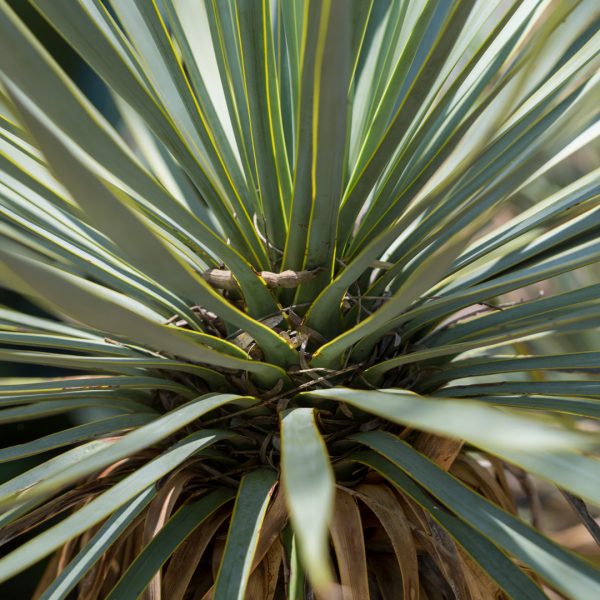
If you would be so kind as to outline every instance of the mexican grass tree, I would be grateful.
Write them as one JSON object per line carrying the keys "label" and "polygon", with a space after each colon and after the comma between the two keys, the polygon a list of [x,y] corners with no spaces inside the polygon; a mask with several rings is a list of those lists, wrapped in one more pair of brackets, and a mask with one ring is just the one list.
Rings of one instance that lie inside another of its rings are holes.
{"label": "mexican grass tree", "polygon": [[43,313],[0,307],[0,362],[51,367],[56,377],[8,378],[0,383],[0,424],[15,424],[62,414],[64,427],[35,440],[0,449],[1,463],[34,456],[35,466],[0,485],[0,541],[13,544],[0,560],[1,581],[49,558],[36,599],[238,599],[545,598],[549,590],[576,600],[600,598],[600,575],[588,561],[554,542],[516,511],[514,473],[532,475],[559,487],[581,508],[600,501],[600,467],[597,459],[600,355],[593,332],[600,322],[600,285],[592,265],[600,259],[600,169],[585,168],[567,180],[553,175],[570,157],[593,146],[598,135],[600,36],[597,5],[592,1],[406,0],[28,0],[104,82],[119,118],[108,121],[6,3],[0,0],[0,284],[37,303]]}

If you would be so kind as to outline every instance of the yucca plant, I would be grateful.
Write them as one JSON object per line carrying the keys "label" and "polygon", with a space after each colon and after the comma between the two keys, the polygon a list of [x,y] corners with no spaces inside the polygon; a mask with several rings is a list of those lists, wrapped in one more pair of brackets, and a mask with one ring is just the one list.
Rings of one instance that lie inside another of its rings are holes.
{"label": "yucca plant", "polygon": [[[29,0],[104,81],[120,115],[117,124],[108,123],[3,0],[0,13],[1,118],[0,123],[0,284],[36,301],[47,315],[0,309],[0,361],[62,368],[62,378],[10,378],[0,385],[0,422],[6,425],[63,413],[79,420],[36,440],[0,450],[0,462],[38,456],[38,465],[0,485],[0,540],[13,548],[0,559],[2,581],[51,556],[35,598],[212,600],[251,599],[519,599],[555,597],[594,600],[600,597],[600,575],[589,561],[556,544],[516,512],[512,473],[533,475],[557,485],[585,517],[585,501],[600,503],[600,465],[594,453],[600,415],[599,355],[590,332],[600,324],[600,283],[581,283],[600,258],[600,169],[580,171],[559,185],[552,170],[598,136],[600,32],[595,1],[433,0]],[[577,353],[561,342],[576,333]]]}

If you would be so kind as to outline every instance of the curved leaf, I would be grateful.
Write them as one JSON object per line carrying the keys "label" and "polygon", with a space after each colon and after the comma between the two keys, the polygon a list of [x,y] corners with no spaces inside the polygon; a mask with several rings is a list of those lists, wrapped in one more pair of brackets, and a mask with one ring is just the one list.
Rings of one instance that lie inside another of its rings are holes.
{"label": "curved leaf", "polygon": [[331,585],[333,578],[328,549],[328,531],[333,509],[335,492],[334,477],[324,441],[317,429],[313,409],[305,408],[296,408],[285,413],[281,419],[282,481],[292,524],[299,543],[299,550],[309,577],[317,589],[326,589]]}

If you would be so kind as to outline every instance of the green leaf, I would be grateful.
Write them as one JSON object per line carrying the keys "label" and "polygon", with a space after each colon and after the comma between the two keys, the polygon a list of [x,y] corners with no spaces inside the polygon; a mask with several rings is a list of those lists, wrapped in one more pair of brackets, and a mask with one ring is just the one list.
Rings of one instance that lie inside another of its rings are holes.
{"label": "green leaf", "polygon": [[[188,373],[199,377],[218,389],[226,389],[228,385],[223,375],[213,370],[189,363],[165,359],[154,359],[119,357],[115,358],[100,358],[93,356],[80,356],[68,354],[58,354],[46,352],[36,352],[0,349],[0,358],[7,362],[24,363],[55,366],[81,370],[119,373],[135,375],[144,369],[165,369],[171,371]],[[189,395],[190,391],[186,391],[183,395]]]}
{"label": "green leaf", "polygon": [[[181,479],[183,494],[157,537],[137,546],[110,597],[154,596],[163,571],[163,595],[244,598],[258,579],[293,598],[368,595],[366,564],[377,567],[369,543],[364,557],[359,506],[346,493],[351,519],[333,518],[337,477],[348,486],[358,470],[379,470],[427,522],[440,545],[453,550],[450,534],[509,598],[543,598],[536,575],[561,596],[596,600],[600,578],[590,566],[492,504],[385,431],[390,426],[452,438],[592,502],[600,503],[600,471],[593,428],[600,415],[596,336],[600,320],[598,170],[592,165],[599,129],[598,18],[587,2],[312,0],[29,0],[32,6],[98,76],[101,94],[72,80],[8,0],[0,0],[0,284],[54,315],[45,319],[0,306],[0,358],[14,374],[14,364],[80,372],[80,376],[0,379],[0,423],[8,425],[56,416],[77,421],[0,451],[0,461],[14,474],[20,457],[37,466],[0,485],[0,537],[36,528],[0,559],[0,577],[9,577],[77,539],[82,550],[45,593],[46,600],[71,596],[106,551],[113,553],[143,515],[159,481],[199,460],[209,460],[241,482],[218,575],[219,541],[213,560],[213,577],[198,587],[195,574],[210,564],[205,552],[232,512],[220,506],[235,494],[210,485],[212,478]],[[384,567],[375,569],[382,595],[411,595],[421,577],[427,593],[438,585],[418,564],[412,543],[404,560],[391,514],[381,515],[362,498],[388,533],[402,572],[383,582]],[[272,526],[268,505],[279,474],[261,466],[260,456],[271,441],[281,458],[277,515],[291,518],[279,541],[256,569]],[[116,471],[84,502],[62,511],[79,484],[130,458],[132,470]],[[482,595],[467,557],[467,576],[439,569],[453,591]],[[310,280],[283,273],[281,288],[270,288],[260,271],[282,272],[318,268]],[[233,285],[224,290],[208,284],[207,269],[228,271]],[[556,295],[509,305],[534,287]],[[372,433],[344,439],[344,420]],[[355,557],[343,545],[354,536],[360,543]],[[377,450],[349,456],[361,443]],[[58,505],[60,518],[42,523]],[[217,422],[229,430],[202,430]],[[223,393],[243,388],[250,396]]]}
{"label": "green leaf", "polygon": [[[2,233],[53,261],[59,259],[64,263],[63,268],[69,272],[86,273],[98,281],[147,304],[160,314],[169,316],[175,313],[185,314],[192,324],[197,327],[196,318],[175,295],[165,290],[127,265],[110,242],[103,237],[104,248],[95,240],[90,238],[101,237],[95,233],[90,233],[81,220],[75,218],[67,211],[52,205],[28,187],[22,196],[11,189],[3,188],[0,194],[0,209],[6,221]],[[48,262],[41,255],[42,262]]]}
{"label": "green leaf", "polygon": [[363,411],[398,423],[444,436],[463,439],[477,446],[495,453],[511,450],[527,452],[545,452],[567,450],[578,447],[584,447],[592,441],[580,433],[548,423],[538,418],[512,411],[502,410],[471,400],[422,396],[410,391],[391,388],[384,390],[356,390],[344,388],[332,388],[306,393],[306,395],[320,399],[344,402]]}
{"label": "green leaf", "polygon": [[305,600],[305,575],[302,563],[299,556],[297,538],[293,533],[292,527],[288,524],[282,533],[283,541],[289,563],[290,573],[288,600]]}
{"label": "green leaf", "polygon": [[525,266],[506,275],[497,277],[464,290],[457,290],[406,312],[390,324],[391,328],[411,320],[410,326],[413,330],[434,319],[440,318],[467,306],[493,298],[497,296],[578,268],[596,262],[600,260],[600,243],[593,239],[575,247],[553,255],[530,266]]}
{"label": "green leaf", "polygon": [[575,450],[571,451],[553,451],[545,453],[531,453],[508,449],[501,454],[504,459],[520,467],[526,471],[537,475],[543,479],[592,502],[600,505],[600,461],[594,456],[588,456]]}
{"label": "green leaf", "polygon": [[342,353],[352,345],[363,339],[374,340],[388,330],[390,322],[408,308],[412,302],[429,289],[444,275],[465,244],[465,238],[471,234],[468,228],[447,247],[443,247],[425,260],[420,266],[423,271],[414,272],[382,307],[362,321],[318,349],[314,355],[311,364],[316,367],[331,367],[338,362]]}
{"label": "green leaf", "polygon": [[[133,304],[134,309],[130,308],[132,302],[124,296],[93,283],[68,274],[54,267],[48,267],[16,253],[7,252],[2,249],[0,253],[0,268],[6,266],[10,276],[20,291],[37,297],[52,307],[54,311],[65,313],[89,326],[119,337],[126,336],[142,344],[147,344],[158,350],[170,352],[195,361],[218,365],[227,368],[248,370],[272,385],[280,378],[285,378],[283,371],[271,365],[227,356],[193,342],[187,335],[167,326],[156,323],[141,314],[140,305]],[[35,280],[35,289],[30,285]]]}
{"label": "green leaf", "polygon": [[322,267],[323,271],[312,281],[301,286],[296,295],[296,301],[300,303],[311,300],[318,294],[324,283],[329,281],[334,268],[335,244],[337,237],[338,214],[342,199],[343,190],[345,150],[348,136],[347,126],[348,116],[346,111],[351,72],[351,11],[344,0],[328,0],[322,3],[319,26],[313,31],[317,36],[315,62],[311,94],[314,105],[312,112],[312,153],[310,170],[312,183],[310,216],[303,267],[308,268]]}
{"label": "green leaf", "polygon": [[[74,141],[87,150],[113,176],[120,178],[127,190],[132,189],[138,194],[137,198],[154,222],[172,231],[177,238],[201,255],[205,246],[225,260],[243,286],[250,313],[255,316],[270,314],[277,308],[269,291],[246,260],[232,246],[222,239],[204,222],[187,211],[158,184],[136,161],[103,119],[66,79],[57,66],[41,50],[9,11],[0,25],[6,25],[18,37],[19,55],[5,68],[18,70],[19,61],[27,62],[39,73],[24,81],[16,76],[14,80],[31,99],[44,108],[44,113]],[[90,23],[91,17],[85,11],[96,11],[90,5],[63,10],[60,6],[40,0],[39,4],[54,17],[61,16],[53,21],[89,62],[136,107],[163,138],[173,141],[173,136],[172,125],[148,97],[137,79],[113,67],[115,61],[121,68],[123,59],[114,55],[115,39],[98,45],[110,26],[110,16],[103,14],[97,24]],[[186,149],[175,143],[175,153],[185,166],[195,182],[199,172],[195,161]],[[246,243],[240,239],[236,222],[226,209],[219,213],[222,224],[227,223],[233,227],[229,232],[239,244],[242,254],[247,248]],[[53,88],[60,99],[50,107],[43,102],[45,86]],[[214,194],[208,196],[216,209],[222,208],[222,201],[214,199]],[[268,268],[267,259],[256,259],[255,265]],[[69,106],[70,116],[63,110],[64,106]],[[87,148],[85,141],[92,143],[93,147]],[[112,61],[101,55],[111,55]],[[122,48],[116,54],[125,52]],[[131,56],[125,62],[132,62]]]}
{"label": "green leaf", "polygon": [[[0,382],[10,382],[0,385],[0,403],[19,403],[24,402],[28,399],[43,400],[46,394],[55,392],[69,394],[76,392],[101,393],[110,394],[118,390],[142,390],[151,389],[154,384],[167,389],[175,383],[166,379],[143,376],[99,376],[94,375],[86,377],[45,379],[13,378],[6,380],[0,379]],[[28,398],[23,399],[21,394],[25,394]],[[14,402],[16,396],[18,401]]]}
{"label": "green leaf", "polygon": [[[247,189],[236,190],[231,183],[232,175],[240,185],[244,178],[234,175],[239,166],[232,153],[227,154],[228,163],[224,164],[224,158],[215,145],[214,137],[201,106],[193,95],[183,67],[178,58],[156,3],[135,2],[115,2],[113,7],[126,33],[132,40],[143,68],[166,111],[174,122],[190,153],[202,169],[196,167],[193,171],[202,183],[201,188],[213,208],[224,222],[231,222],[241,230],[245,244],[254,249],[258,257],[264,257],[264,249],[250,218],[247,208],[239,195]],[[223,210],[230,202],[232,210]]]}
{"label": "green leaf", "polygon": [[15,423],[20,423],[45,417],[59,415],[80,409],[90,408],[105,409],[127,413],[138,413],[143,415],[152,414],[152,410],[143,404],[122,398],[114,397],[97,397],[87,394],[82,398],[55,400],[47,400],[37,403],[31,403],[21,406],[0,410],[0,423],[4,424]]}
{"label": "green leaf", "polygon": [[[128,357],[134,357],[139,356],[139,353],[132,349],[125,346],[114,344],[101,339],[85,339],[85,333],[81,331],[81,335],[77,337],[70,337],[63,335],[52,335],[40,333],[27,333],[20,331],[0,331],[0,342],[10,345],[23,345],[46,348],[57,348],[76,351],[83,351],[99,355],[112,355]],[[4,311],[0,309],[0,321],[5,314],[8,315],[8,311]],[[141,356],[139,360],[145,360]]]}
{"label": "green leaf", "polygon": [[236,45],[238,49],[240,65],[244,76],[244,91],[248,108],[249,120],[252,136],[252,147],[257,173],[257,180],[264,223],[266,238],[277,248],[283,248],[287,234],[287,221],[286,206],[289,202],[291,191],[291,179],[284,140],[277,76],[275,69],[275,58],[271,20],[271,4],[266,0],[238,3],[230,1],[229,6],[239,37]]}
{"label": "green leaf", "polygon": [[329,525],[333,509],[335,490],[335,480],[325,444],[315,424],[314,408],[296,408],[285,413],[281,421],[281,476],[290,516],[304,566],[311,581],[317,590],[326,589],[333,582],[333,574],[329,554]]}
{"label": "green leaf", "polygon": [[164,283],[165,288],[180,292],[189,300],[198,299],[210,310],[220,315],[226,320],[247,331],[262,345],[267,356],[271,355],[275,363],[280,361],[274,357],[287,357],[287,363],[293,362],[295,354],[287,343],[271,330],[234,307],[210,287],[192,268],[178,260],[158,238],[128,206],[126,196],[112,194],[76,157],[49,126],[45,126],[39,113],[35,114],[33,106],[15,91],[14,98],[25,121],[32,131],[51,165],[93,222],[131,257],[134,265],[147,274]]}
{"label": "green leaf", "polygon": [[[241,199],[250,211],[249,202],[256,206],[257,198],[254,193],[254,172],[250,162],[244,139],[236,124],[231,122],[235,119],[236,111],[230,95],[224,93],[219,74],[219,68],[215,54],[220,51],[211,36],[209,20],[205,3],[183,2],[168,0],[164,5],[173,38],[180,49],[195,99],[205,115],[205,119],[234,184],[237,189],[243,192]],[[236,151],[240,153],[243,175],[236,164]]]}
{"label": "green leaf", "polygon": [[277,477],[273,471],[261,470],[256,470],[244,476],[239,487],[227,538],[223,556],[215,582],[213,596],[214,600],[243,600],[246,596],[246,590],[256,552],[258,539],[266,512]]}
{"label": "green leaf", "polygon": [[[410,87],[393,116],[384,133],[358,173],[353,178],[353,184],[349,185],[340,216],[340,243],[344,244],[352,230],[360,209],[367,198],[368,194],[386,166],[389,159],[399,144],[430,90],[430,86],[437,77],[440,68],[460,34],[466,19],[473,6],[473,2],[463,2],[458,4],[437,7],[441,11],[446,11],[438,36],[421,58],[422,62],[415,68],[417,74],[411,81]],[[419,27],[422,31],[428,20],[424,18]],[[403,66],[400,62],[399,71],[403,70]],[[417,33],[414,39],[418,39]]]}
{"label": "green leaf", "polygon": [[[299,11],[301,5],[287,7],[287,18],[296,22],[290,23],[289,30],[295,30],[302,25],[302,36],[294,40],[300,54],[295,59],[298,82],[298,103],[295,140],[296,141],[293,189],[289,229],[295,235],[288,235],[286,239],[283,260],[283,266],[288,269],[301,270],[304,262],[313,198],[312,166],[315,141],[314,136],[315,111],[317,107],[313,93],[318,58],[317,53],[319,34],[321,28],[323,3],[312,1],[303,3],[304,16],[301,21]],[[300,34],[298,30],[293,34]]]}
{"label": "green leaf", "polygon": [[467,250],[460,258],[457,267],[470,264],[485,254],[489,253],[512,240],[525,233],[572,212],[579,206],[590,204],[597,200],[600,193],[600,169],[596,169],[542,201],[535,203],[532,207],[516,216],[475,243],[472,248]]}
{"label": "green leaf", "polygon": [[[561,125],[575,113],[592,93],[591,84],[584,82],[549,111],[543,114],[554,95],[558,96],[559,88],[519,124],[515,125],[470,164],[465,159],[463,172],[457,169],[453,173],[450,181],[441,184],[423,200],[412,207],[425,215],[395,249],[390,259],[395,262],[402,258],[402,264],[406,264],[409,260],[423,251],[432,252],[491,206],[497,207],[522,188],[534,172],[543,172],[549,169],[559,158],[547,159],[549,138],[558,138],[561,142],[555,142],[557,148],[567,147],[558,156],[577,150],[577,140],[588,138],[580,135],[580,127],[594,126],[595,117],[589,116],[582,126],[575,126],[563,132]],[[408,199],[401,195],[403,202],[396,202],[391,211],[377,206],[372,210],[379,217],[379,223],[368,233],[372,238],[392,219],[399,216],[398,212],[415,193],[413,182],[407,191]],[[405,212],[401,221],[407,223]]]}
{"label": "green leaf", "polygon": [[52,333],[82,340],[90,340],[98,342],[103,342],[102,337],[83,328],[68,325],[58,321],[31,315],[4,307],[0,307],[0,322],[2,325],[2,329],[14,330],[18,333],[30,332],[41,333]]}
{"label": "green leaf", "polygon": [[46,452],[54,449],[95,438],[117,434],[129,429],[133,429],[149,422],[156,417],[150,413],[140,413],[129,415],[120,415],[94,421],[41,437],[33,441],[5,447],[0,450],[0,463],[6,462]]}
{"label": "green leaf", "polygon": [[116,189],[112,190],[100,181],[60,134],[34,105],[16,89],[7,87],[23,121],[28,127],[56,176],[65,186],[75,201],[81,208],[91,223],[123,250],[133,266],[162,285],[189,300],[193,297],[187,287],[186,282],[191,276],[185,266],[172,255],[158,237],[136,213],[133,203],[127,199],[126,195]]}
{"label": "green leaf", "polygon": [[[399,154],[378,189],[360,228],[364,233],[360,238],[364,243],[371,238],[396,216],[400,215],[403,208],[409,203],[456,148],[456,141],[465,136],[475,121],[483,113],[508,82],[508,78],[498,81],[489,94],[480,99],[481,92],[494,77],[499,67],[510,55],[526,27],[539,3],[520,5],[514,3],[482,43],[475,37],[477,51],[460,72],[453,75],[451,84],[441,97],[435,98],[431,92],[420,114],[424,119],[416,118],[413,127],[417,131],[408,143],[401,146]],[[466,25],[465,30],[453,52],[475,32]],[[485,3],[475,7],[473,13],[486,8],[490,19],[492,3]],[[405,25],[409,33],[413,30]],[[493,53],[494,47],[501,49]],[[440,75],[439,82],[445,78]],[[421,202],[421,211],[425,208]],[[449,60],[446,66],[452,64]]]}
{"label": "green leaf", "polygon": [[[509,273],[522,265],[530,263],[552,254],[575,246],[587,238],[596,236],[595,230],[600,219],[600,209],[591,209],[539,236],[534,240],[518,249],[506,253],[505,257],[493,259],[479,268],[471,268],[460,277],[455,277],[452,283],[444,287],[443,294],[452,289],[469,287],[503,273]],[[457,226],[461,226],[464,224],[458,221]]]}
{"label": "green leaf", "polygon": [[[2,66],[7,75],[36,103],[43,106],[46,113],[58,126],[111,174],[139,193],[141,197],[150,199],[154,205],[173,217],[170,222],[177,229],[181,230],[185,222],[210,231],[204,224],[185,211],[168,195],[162,186],[148,174],[104,119],[66,77],[57,65],[24,27],[8,7],[3,6],[0,16]],[[187,155],[186,164],[198,185],[218,212],[221,222],[228,227],[228,233],[234,238],[237,249],[243,252],[249,249],[237,223],[195,160],[190,160],[189,151],[180,152],[178,156]],[[23,78],[22,64],[28,64],[28,76]],[[47,97],[46,89],[54,89],[53,97]],[[4,51],[12,46],[14,50],[9,57]],[[80,12],[79,17],[86,23]]]}
{"label": "green leaf", "polygon": [[89,442],[78,446],[67,451],[53,458],[22,473],[10,480],[0,485],[0,499],[8,496],[18,494],[25,490],[38,484],[46,478],[54,475],[69,467],[72,464],[88,458],[94,454],[113,445],[117,441],[113,439],[103,439]]}
{"label": "green leaf", "polygon": [[446,382],[467,377],[473,377],[503,373],[552,370],[572,372],[600,369],[600,352],[577,352],[570,354],[534,356],[489,356],[453,361],[427,378],[427,387],[436,386],[441,382]]}
{"label": "green leaf", "polygon": [[[210,0],[183,9],[178,5],[177,10],[182,18],[187,14],[188,18],[194,18],[202,23],[202,31],[206,42],[196,53],[203,58],[197,62],[211,84],[211,93],[216,100],[216,107],[227,105],[229,119],[236,137],[239,151],[248,165],[248,181],[255,185],[258,177],[254,153],[248,100],[245,89],[245,81],[240,50],[239,29],[236,21],[237,7],[232,1],[218,2]],[[207,62],[210,60],[214,54],[214,62],[207,70]],[[194,28],[191,37],[196,37],[198,30]],[[262,30],[262,23],[257,27]],[[203,44],[200,40],[196,44]]]}
{"label": "green leaf", "polygon": [[428,345],[442,346],[460,340],[493,337],[499,328],[505,328],[510,324],[510,329],[522,329],[525,323],[534,323],[538,320],[548,321],[551,326],[537,330],[557,329],[560,324],[557,317],[563,315],[567,315],[583,308],[593,308],[597,304],[596,300],[600,291],[600,285],[595,284],[548,297],[539,298],[486,314],[477,318],[456,323],[453,327],[445,328],[432,332],[428,339]]}
{"label": "green leaf", "polygon": [[600,461],[584,454],[586,446],[593,444],[593,437],[568,428],[557,421],[548,423],[547,419],[491,407],[475,401],[450,398],[439,399],[421,396],[403,390],[367,391],[334,388],[309,394],[317,397],[342,401],[363,411],[398,423],[441,435],[465,440],[568,490],[595,503],[600,503]]}
{"label": "green leaf", "polygon": [[220,394],[214,395],[209,394],[187,403],[118,439],[111,447],[79,461],[68,468],[54,470],[46,475],[44,468],[35,486],[27,488],[22,486],[17,487],[13,484],[5,490],[6,484],[0,487],[0,506],[5,506],[50,492],[54,492],[71,483],[102,468],[145,448],[150,447],[182,429],[182,428],[218,407],[241,400],[241,396]]}
{"label": "green leaf", "polygon": [[436,395],[443,396],[451,395],[462,397],[476,396],[482,394],[528,394],[559,395],[570,394],[577,396],[596,398],[600,397],[600,381],[565,380],[563,381],[520,381],[497,383],[488,383],[460,386],[452,386],[439,391]]}
{"label": "green leaf", "polygon": [[519,396],[477,396],[478,402],[489,403],[499,407],[503,406],[530,410],[549,411],[576,415],[589,418],[600,419],[600,404],[597,400],[593,398],[554,396],[535,395]]}
{"label": "green leaf", "polygon": [[[191,399],[197,395],[195,390],[166,378],[139,376],[135,373],[131,376],[97,377],[83,378],[79,380],[66,380],[55,383],[54,387],[64,390],[76,388],[85,389],[149,389],[162,389],[171,391],[178,394],[187,399]],[[62,364],[58,358],[64,355],[54,355],[49,353],[49,359],[46,364],[61,366],[71,366],[66,362]],[[30,362],[44,364],[43,358],[38,361],[38,356],[46,353],[32,353],[32,360],[27,360],[27,352],[21,362]],[[19,351],[8,351],[0,350],[0,359],[9,360],[12,353],[18,353]],[[52,384],[46,384],[46,389],[53,387]],[[52,361],[52,357],[57,357],[56,362]],[[4,399],[0,397],[0,404]]]}
{"label": "green leaf", "polygon": [[[351,97],[353,102],[352,107],[351,138],[349,142],[349,165],[356,165],[357,156],[378,103],[384,92],[399,46],[398,42],[404,25],[410,21],[407,2],[390,3],[389,6],[379,2],[357,3],[355,11],[369,11],[366,28],[363,32],[362,45],[358,54],[358,63],[355,67],[353,77],[354,89]],[[355,35],[358,36],[359,27],[354,26]]]}

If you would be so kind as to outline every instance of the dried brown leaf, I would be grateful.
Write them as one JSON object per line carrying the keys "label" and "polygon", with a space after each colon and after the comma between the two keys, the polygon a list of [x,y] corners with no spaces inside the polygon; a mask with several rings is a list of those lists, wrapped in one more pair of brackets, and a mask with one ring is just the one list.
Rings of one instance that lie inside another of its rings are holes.
{"label": "dried brown leaf", "polygon": [[252,574],[249,580],[246,593],[245,600],[272,600],[276,591],[278,579],[283,553],[283,547],[277,539],[266,554],[264,558]]}
{"label": "dried brown leaf", "polygon": [[278,538],[286,524],[288,519],[288,514],[284,496],[280,489],[273,498],[265,516],[260,532],[254,559],[253,564],[253,569],[262,562],[264,558]]}
{"label": "dried brown leaf", "polygon": [[337,487],[334,513],[330,528],[341,580],[344,600],[360,600],[369,598],[367,567],[363,528],[359,508],[353,496],[342,489]]}
{"label": "dried brown leaf", "polygon": [[417,600],[419,596],[419,577],[417,555],[417,551],[411,527],[403,508],[392,491],[387,486],[381,485],[363,484],[357,487],[358,496],[377,517],[390,539],[402,577],[402,588],[405,600]]}
{"label": "dried brown leaf", "polygon": [[369,569],[374,573],[379,592],[383,600],[397,600],[403,596],[399,596],[399,590],[403,589],[403,579],[400,571],[398,568],[398,562],[396,557],[392,554],[378,553],[370,553],[369,558]]}
{"label": "dried brown leaf", "polygon": [[163,581],[163,596],[171,600],[183,600],[193,576],[208,546],[219,529],[231,513],[231,509],[218,511],[206,520],[193,532],[189,538],[182,543],[172,556],[168,564]]}
{"label": "dried brown leaf", "polygon": [[[146,545],[158,534],[170,517],[175,506],[186,485],[193,476],[193,474],[185,470],[174,473],[166,480],[147,510],[143,535],[143,544]],[[162,596],[162,569],[158,570],[140,597],[141,600],[161,600]]]}

